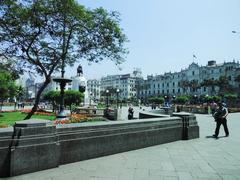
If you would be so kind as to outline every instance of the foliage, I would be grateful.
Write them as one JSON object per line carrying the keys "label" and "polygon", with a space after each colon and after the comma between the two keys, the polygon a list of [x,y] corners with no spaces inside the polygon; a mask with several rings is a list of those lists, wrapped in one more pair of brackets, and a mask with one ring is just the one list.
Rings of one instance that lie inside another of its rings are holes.
{"label": "foliage", "polygon": [[200,98],[200,102],[204,103],[208,102],[209,103],[214,101],[215,102],[219,102],[223,99],[219,96],[212,96],[206,95],[208,96],[204,95],[201,95]]}
{"label": "foliage", "polygon": [[16,95],[17,89],[17,87],[13,78],[11,74],[8,72],[0,70],[0,99],[3,105],[3,101],[7,99],[8,98],[12,98]]}
{"label": "foliage", "polygon": [[176,102],[174,103],[181,104],[185,104],[189,101],[189,97],[187,96],[177,96],[174,101]]}
{"label": "foliage", "polygon": [[77,114],[71,114],[70,119],[56,120],[54,122],[55,125],[61,124],[59,125],[74,123],[92,122],[100,121],[104,121],[107,119],[100,117],[88,117],[87,115]]}
{"label": "foliage", "polygon": [[152,97],[148,98],[148,100],[150,103],[161,104],[164,102],[164,98],[162,97]]}
{"label": "foliage", "polygon": [[64,101],[65,99],[65,105],[68,105],[70,108],[70,112],[72,108],[72,106],[73,104],[78,105],[83,101],[84,95],[84,94],[78,91],[70,90],[69,90],[65,92]]}
{"label": "foliage", "polygon": [[[65,101],[65,105],[69,106],[71,111],[72,108],[72,105],[78,105],[83,101],[84,95],[84,94],[78,91],[73,90],[69,90],[65,92],[64,101]],[[45,94],[44,95],[43,99],[51,102],[53,107],[60,103],[60,92],[58,91],[50,91]]]}
{"label": "foliage", "polygon": [[[73,65],[76,60],[84,59],[90,62],[97,62],[101,61],[105,58],[113,61],[117,64],[123,63],[125,55],[129,52],[123,47],[127,39],[119,26],[120,19],[118,12],[108,12],[102,8],[98,8],[93,10],[87,9],[83,6],[79,5],[76,0],[42,0],[34,1],[28,0],[24,1],[20,0],[9,0],[7,1],[0,1],[0,52],[10,58],[16,60],[21,67],[32,71],[36,71],[39,75],[44,76],[45,80],[42,86],[40,87],[36,97],[34,106],[31,112],[26,118],[27,120],[36,111],[41,95],[43,91],[51,81],[51,75],[58,70],[63,69],[67,65]],[[64,75],[64,70],[62,70],[62,78]]]}
{"label": "foliage", "polygon": [[188,88],[190,89],[190,92],[194,92],[200,87],[198,82],[196,81],[198,80],[194,80],[188,81],[189,80],[184,80],[180,82],[180,85],[183,89],[185,93]]}
{"label": "foliage", "polygon": [[1,57],[0,60],[0,68],[2,71],[6,71],[10,73],[13,78],[14,79],[18,79],[20,74],[23,74],[23,70],[18,67],[17,67],[16,63],[12,60],[6,57]]}
{"label": "foliage", "polygon": [[239,97],[238,96],[237,94],[226,93],[228,94],[224,94],[224,98],[231,100],[235,100]]}

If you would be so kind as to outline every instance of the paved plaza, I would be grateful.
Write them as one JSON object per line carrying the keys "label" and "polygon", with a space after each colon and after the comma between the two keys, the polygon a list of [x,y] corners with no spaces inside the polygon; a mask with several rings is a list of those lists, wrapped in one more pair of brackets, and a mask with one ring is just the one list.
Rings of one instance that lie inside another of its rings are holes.
{"label": "paved plaza", "polygon": [[240,180],[240,134],[239,130],[240,126],[240,113],[234,113],[228,115],[228,124],[230,132],[230,137],[224,137],[223,127],[221,127],[220,132],[219,139],[215,139],[210,137],[213,133],[215,128],[215,123],[213,119],[210,115],[196,115],[200,128],[200,138],[187,141],[180,141],[146,148],[117,154],[103,157],[60,166],[61,167],[9,178],[4,178],[2,179],[21,180],[79,180],[156,180],[190,180],[194,179],[199,180],[209,179],[214,180],[222,179],[231,180]]}

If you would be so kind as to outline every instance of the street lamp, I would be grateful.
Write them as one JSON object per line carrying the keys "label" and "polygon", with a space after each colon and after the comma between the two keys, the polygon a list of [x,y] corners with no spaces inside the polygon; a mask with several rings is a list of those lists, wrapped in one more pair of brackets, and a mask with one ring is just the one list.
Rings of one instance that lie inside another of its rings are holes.
{"label": "street lamp", "polygon": [[194,101],[196,105],[197,103],[197,95],[195,93],[194,97]]}
{"label": "street lamp", "polygon": [[119,94],[120,90],[118,89],[116,90],[117,96],[117,110],[118,108],[118,104]]}
{"label": "street lamp", "polygon": [[106,104],[108,105],[106,105],[108,109],[109,105],[109,99],[108,98],[109,94],[109,90],[107,88],[106,92],[107,100]]}
{"label": "street lamp", "polygon": [[93,93],[91,91],[90,93],[89,102],[89,106],[91,106],[91,98]]}

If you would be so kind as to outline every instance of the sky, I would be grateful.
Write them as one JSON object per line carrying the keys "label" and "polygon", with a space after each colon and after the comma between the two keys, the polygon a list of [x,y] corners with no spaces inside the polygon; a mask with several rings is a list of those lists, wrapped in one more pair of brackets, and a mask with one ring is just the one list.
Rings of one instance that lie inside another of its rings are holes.
{"label": "sky", "polygon": [[[118,11],[121,15],[122,20],[120,25],[129,40],[125,47],[127,47],[130,53],[128,55],[125,62],[120,67],[122,68],[121,72],[114,63],[106,59],[99,64],[92,64],[90,65],[86,62],[79,62],[83,67],[84,76],[88,79],[98,78],[99,79],[103,76],[109,75],[131,73],[135,67],[142,70],[143,76],[161,74],[168,72],[178,72],[188,67],[193,61],[201,65],[205,66],[209,60],[215,60],[219,63],[227,62],[235,59],[236,61],[240,60],[240,1],[238,0],[78,0],[79,3],[90,9],[102,7],[109,11]],[[76,74],[73,68],[67,68],[67,76],[72,76]],[[239,33],[233,34],[232,30],[239,31]],[[193,59],[193,54],[197,57]]]}

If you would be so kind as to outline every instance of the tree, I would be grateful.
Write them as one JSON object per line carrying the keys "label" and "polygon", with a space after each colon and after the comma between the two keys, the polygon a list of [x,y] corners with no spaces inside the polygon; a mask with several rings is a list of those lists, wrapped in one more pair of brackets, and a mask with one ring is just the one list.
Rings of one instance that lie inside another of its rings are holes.
{"label": "tree", "polygon": [[60,92],[58,91],[51,91],[47,92],[45,95],[44,93],[43,99],[48,101],[52,103],[52,111],[55,112],[55,109],[56,105],[60,100]]}
{"label": "tree", "polygon": [[1,69],[0,74],[0,93],[1,109],[2,109],[3,104],[4,100],[8,99],[6,98],[11,98],[15,96],[16,95],[17,87],[15,83],[14,79],[10,73],[5,71],[2,71]]}
{"label": "tree", "polygon": [[6,57],[0,57],[0,68],[3,72],[3,70],[6,71],[10,72],[11,75],[14,80],[15,78],[15,80],[19,78],[20,77],[19,75],[23,74],[23,73],[22,69],[19,69],[13,60],[10,59]]}
{"label": "tree", "polygon": [[186,93],[188,89],[188,88],[190,85],[189,86],[190,82],[187,80],[182,80],[180,83],[180,87],[184,88],[183,89],[183,93]]}
{"label": "tree", "polygon": [[[84,94],[78,91],[73,90],[69,90],[65,92],[65,96],[64,99],[65,101],[65,105],[69,106],[70,110],[72,109],[72,105],[75,104],[73,105],[78,105],[83,101],[84,95]],[[45,94],[44,95],[43,99],[48,101],[52,103],[53,111],[53,112],[55,111],[55,107],[58,102],[59,104],[60,98],[60,92],[58,91],[50,91]]]}
{"label": "tree", "polygon": [[[105,58],[119,64],[123,62],[125,56],[128,52],[124,47],[124,43],[128,41],[119,26],[120,19],[118,12],[108,12],[102,8],[98,8],[93,10],[87,9],[83,6],[79,5],[75,0],[40,0],[36,1],[26,0],[9,0],[7,1],[0,1],[0,51],[9,57],[19,62],[22,68],[34,70],[40,75],[44,77],[44,82],[38,91],[32,110],[25,119],[29,119],[37,109],[41,94],[48,84],[50,83],[52,74],[60,69],[63,69],[67,65],[73,65],[76,60],[84,59],[90,62],[97,62],[101,61]],[[64,69],[62,75],[64,77]]]}
{"label": "tree", "polygon": [[211,94],[215,94],[215,88],[213,88],[217,85],[217,81],[213,79],[204,79],[203,82],[202,81],[200,85],[203,86],[207,87],[211,87]]}
{"label": "tree", "polygon": [[164,98],[163,97],[159,97],[155,96],[157,97],[152,97],[148,98],[148,100],[150,103],[161,104],[164,102]]}
{"label": "tree", "polygon": [[224,96],[225,93],[230,93],[234,92],[234,88],[230,85],[228,78],[225,76],[220,76],[218,80],[217,79],[216,84],[219,88],[219,91],[221,96]]}
{"label": "tree", "polygon": [[175,103],[181,104],[185,104],[189,101],[189,97],[187,96],[177,96],[175,100],[174,99]]}
{"label": "tree", "polygon": [[65,104],[69,106],[71,112],[72,109],[72,106],[73,104],[78,105],[82,102],[84,98],[84,94],[78,91],[71,90],[67,90],[69,91],[66,91],[65,96]]}

